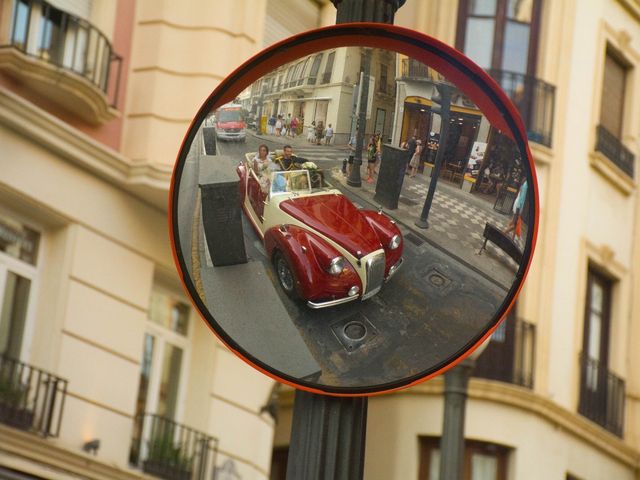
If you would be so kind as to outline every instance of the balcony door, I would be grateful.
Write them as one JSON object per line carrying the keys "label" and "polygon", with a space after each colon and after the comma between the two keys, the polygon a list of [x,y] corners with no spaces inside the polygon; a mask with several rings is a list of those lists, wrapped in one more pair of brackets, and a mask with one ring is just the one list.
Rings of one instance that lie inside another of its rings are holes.
{"label": "balcony door", "polygon": [[143,437],[148,439],[156,422],[155,418],[160,417],[158,423],[164,425],[168,422],[179,421],[182,415],[184,401],[188,355],[188,333],[190,309],[186,303],[178,299],[168,291],[156,287],[152,292],[145,336],[144,335],[139,384],[136,406],[131,457],[131,462],[137,464],[141,448],[146,449],[148,442],[142,442]]}
{"label": "balcony door", "polygon": [[609,344],[611,297],[611,281],[594,271],[590,269],[588,276],[586,305],[585,306],[585,319],[583,340],[584,368],[583,388],[591,394],[596,395],[600,391],[604,391],[606,385],[603,384],[608,370]]}
{"label": "balcony door", "polygon": [[20,223],[7,218],[0,218],[0,354],[19,360],[25,358],[30,340],[30,334],[32,323],[30,319],[34,310],[35,286],[37,282],[37,273],[36,262],[39,240],[39,234]]}

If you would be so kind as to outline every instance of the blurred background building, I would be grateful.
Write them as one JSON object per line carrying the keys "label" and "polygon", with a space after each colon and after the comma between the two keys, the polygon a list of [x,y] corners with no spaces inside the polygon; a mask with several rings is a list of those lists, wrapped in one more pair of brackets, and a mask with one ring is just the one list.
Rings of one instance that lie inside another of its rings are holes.
{"label": "blurred background building", "polygon": [[[335,23],[335,8],[326,0],[255,0],[174,2],[167,0],[0,0],[0,375],[0,478],[209,478],[228,479],[284,479],[294,392],[284,388],[274,397],[273,382],[242,363],[213,337],[190,305],[176,276],[167,231],[167,198],[171,172],[181,141],[197,109],[217,84],[242,61],[273,42],[310,28]],[[521,110],[535,160],[540,190],[540,231],[533,265],[517,305],[478,361],[469,389],[466,432],[465,480],[560,479],[640,479],[640,297],[633,294],[640,289],[640,208],[634,171],[640,136],[640,2],[636,0],[408,0],[396,15],[396,24],[430,34],[468,54],[499,82]],[[437,479],[444,383],[438,378],[407,390],[369,399],[366,479]],[[428,74],[408,62],[394,66],[407,86]],[[403,119],[420,118],[415,101],[403,102]],[[179,449],[169,438],[182,437]]]}

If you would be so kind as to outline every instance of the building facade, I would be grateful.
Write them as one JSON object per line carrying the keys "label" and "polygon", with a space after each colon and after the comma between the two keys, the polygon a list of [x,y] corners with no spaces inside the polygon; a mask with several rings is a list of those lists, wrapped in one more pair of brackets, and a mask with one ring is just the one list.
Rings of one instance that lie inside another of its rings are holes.
{"label": "building facade", "polygon": [[[168,195],[172,170],[182,139],[197,109],[221,79],[262,46],[267,1],[216,2],[194,1],[185,7],[175,2],[143,0],[2,0],[0,8],[0,274],[0,478],[214,478],[268,479],[274,421],[262,408],[270,401],[273,382],[239,361],[210,333],[191,305],[176,274],[167,227]],[[314,28],[320,6],[310,3],[315,16],[300,28]]]}
{"label": "building facade", "polygon": [[[533,263],[517,305],[479,359],[470,383],[466,426],[465,479],[637,479],[640,455],[638,346],[640,317],[636,295],[640,253],[637,241],[639,212],[635,166],[639,143],[638,64],[640,49],[640,3],[632,0],[546,1],[466,1],[445,2],[408,0],[398,11],[395,23],[427,33],[461,50],[483,67],[505,89],[521,112],[530,141],[540,189],[540,231]],[[369,399],[365,479],[408,478],[437,479],[443,406],[443,380],[439,377],[414,388]],[[292,391],[281,394],[284,413],[276,429],[273,472],[281,471],[288,442]],[[404,85],[416,85],[415,74],[407,63]],[[405,100],[403,117],[412,121],[406,107],[417,109]],[[425,82],[426,72],[419,72],[419,81]]]}

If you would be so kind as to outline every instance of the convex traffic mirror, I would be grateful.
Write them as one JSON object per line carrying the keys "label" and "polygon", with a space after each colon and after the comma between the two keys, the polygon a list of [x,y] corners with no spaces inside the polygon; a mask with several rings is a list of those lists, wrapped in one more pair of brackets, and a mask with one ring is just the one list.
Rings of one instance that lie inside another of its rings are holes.
{"label": "convex traffic mirror", "polygon": [[526,136],[515,106],[485,72],[455,50],[419,33],[387,25],[351,24],[316,30],[283,41],[253,57],[224,80],[204,103],[187,134],[175,168],[171,198],[171,225],[177,265],[194,303],[215,334],[242,359],[276,379],[311,391],[333,394],[369,394],[405,387],[440,373],[466,355],[490,335],[512,305],[530,263],[536,231],[537,187]]}

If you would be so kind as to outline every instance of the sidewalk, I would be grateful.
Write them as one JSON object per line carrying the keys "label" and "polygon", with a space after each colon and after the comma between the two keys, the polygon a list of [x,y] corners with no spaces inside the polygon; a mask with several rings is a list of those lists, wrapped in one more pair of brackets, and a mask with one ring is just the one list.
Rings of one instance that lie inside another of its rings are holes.
{"label": "sidewalk", "polygon": [[[486,221],[502,228],[506,227],[511,215],[503,215],[494,210],[490,203],[442,180],[438,182],[429,217],[429,229],[420,229],[414,224],[420,217],[431,178],[418,173],[415,178],[405,177],[399,201],[398,209],[386,212],[412,231],[405,239],[417,243],[423,238],[437,248],[462,261],[508,290],[513,283],[518,266],[510,257],[491,243],[487,243],[486,249],[481,255],[477,255],[484,242],[483,233]],[[366,182],[366,173],[363,178],[362,187],[352,187],[346,184],[346,178],[339,169],[333,169],[332,176],[342,187],[369,202],[377,205],[374,199],[376,182],[370,184]],[[522,240],[517,243],[522,248]]]}
{"label": "sidewalk", "polygon": [[275,143],[282,144],[283,146],[288,144],[292,146],[295,152],[297,148],[312,148],[316,147],[319,148],[323,147],[328,148],[333,148],[346,151],[349,150],[348,145],[337,145],[332,142],[330,145],[325,145],[324,142],[319,145],[307,141],[306,134],[302,134],[295,137],[290,137],[262,134],[258,134],[254,131],[247,130],[247,134],[263,141],[269,141]]}

